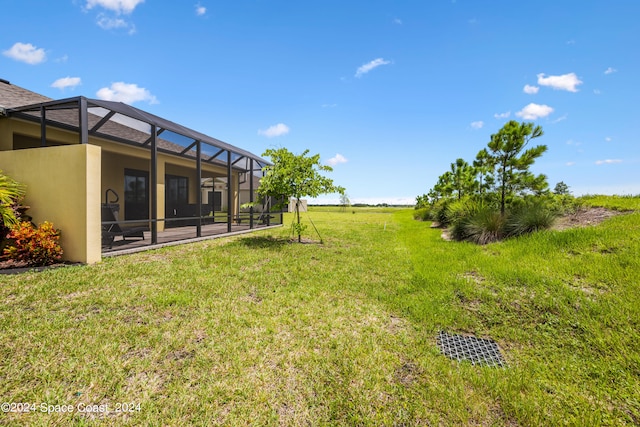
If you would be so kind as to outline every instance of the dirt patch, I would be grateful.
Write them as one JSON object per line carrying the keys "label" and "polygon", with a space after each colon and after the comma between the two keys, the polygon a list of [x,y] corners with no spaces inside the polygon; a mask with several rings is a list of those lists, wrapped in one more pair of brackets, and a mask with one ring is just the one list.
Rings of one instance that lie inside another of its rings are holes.
{"label": "dirt patch", "polygon": [[600,207],[594,207],[588,208],[581,209],[574,213],[559,218],[555,225],[552,228],[552,230],[563,230],[576,227],[584,227],[597,225],[610,218],[618,215],[625,214],[625,212],[611,210]]}
{"label": "dirt patch", "polygon": [[418,365],[410,361],[406,361],[395,370],[395,380],[407,388],[417,381],[422,372]]}
{"label": "dirt patch", "polygon": [[470,282],[474,282],[476,284],[482,284],[485,280],[483,276],[476,271],[475,270],[471,270],[466,272],[459,276],[462,278]]}
{"label": "dirt patch", "polygon": [[402,318],[391,315],[389,319],[387,327],[390,333],[394,335],[407,328],[406,321]]}
{"label": "dirt patch", "polygon": [[288,240],[288,243],[308,244],[315,244],[320,245],[324,243],[321,241],[315,240],[308,238],[302,237],[299,242],[297,237],[295,237]]}
{"label": "dirt patch", "polygon": [[261,298],[258,292],[254,287],[244,299],[250,302],[252,302],[258,304],[262,302],[262,296]]}

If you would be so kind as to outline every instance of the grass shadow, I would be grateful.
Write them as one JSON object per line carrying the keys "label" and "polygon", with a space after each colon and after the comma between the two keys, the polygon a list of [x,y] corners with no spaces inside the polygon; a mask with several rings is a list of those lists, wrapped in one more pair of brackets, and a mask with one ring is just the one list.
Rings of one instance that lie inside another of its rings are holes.
{"label": "grass shadow", "polygon": [[244,237],[237,240],[237,243],[241,245],[249,248],[272,249],[279,249],[286,245],[290,244],[290,240],[286,238],[278,238],[271,236],[252,236],[248,237]]}

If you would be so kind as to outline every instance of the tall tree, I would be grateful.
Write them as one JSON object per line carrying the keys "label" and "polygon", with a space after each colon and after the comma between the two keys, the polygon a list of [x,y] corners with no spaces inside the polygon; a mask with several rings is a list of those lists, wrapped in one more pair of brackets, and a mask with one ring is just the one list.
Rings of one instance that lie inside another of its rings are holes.
{"label": "tall tree", "polygon": [[543,135],[542,128],[531,123],[519,123],[512,120],[507,123],[495,134],[491,135],[491,140],[488,144],[489,152],[496,171],[498,190],[500,196],[501,214],[504,215],[507,198],[515,193],[530,190],[538,193],[547,186],[545,175],[534,176],[529,170],[531,166],[547,149],[547,145],[539,145],[525,150],[529,141]]}
{"label": "tall tree", "polygon": [[322,194],[333,193],[344,194],[345,188],[334,185],[333,180],[322,175],[320,171],[332,171],[332,167],[320,164],[320,155],[307,156],[310,150],[305,150],[301,155],[295,155],[285,148],[267,150],[261,155],[270,157],[273,164],[264,167],[265,174],[257,191],[259,195],[287,199],[294,198],[296,202],[295,211],[296,220],[293,226],[298,236],[298,241],[301,242],[301,234],[305,227],[301,224],[299,207],[301,197],[316,197]]}
{"label": "tall tree", "polygon": [[494,182],[492,173],[493,169],[492,159],[486,148],[478,152],[474,161],[473,162],[473,166],[475,169],[476,176],[478,176],[478,186],[477,186],[480,196],[484,195],[485,191],[492,187]]}
{"label": "tall tree", "polygon": [[453,190],[457,193],[457,199],[460,200],[465,195],[473,192],[475,187],[474,170],[464,159],[458,158],[455,162],[450,164]]}
{"label": "tall tree", "polygon": [[340,202],[341,210],[342,212],[346,212],[346,209],[351,206],[351,202],[349,197],[347,193],[342,193],[340,196]]}
{"label": "tall tree", "polygon": [[438,180],[431,190],[428,193],[433,201],[437,201],[441,198],[447,198],[452,196],[454,190],[453,179],[453,175],[451,171],[447,171],[438,177]]}
{"label": "tall tree", "polygon": [[555,186],[553,192],[554,193],[558,195],[567,195],[571,194],[571,192],[568,185],[562,181],[559,181]]}
{"label": "tall tree", "polygon": [[[415,210],[416,209],[426,208],[429,204],[433,197],[433,194],[424,194],[422,195],[416,196]],[[432,191],[434,190],[429,190]]]}

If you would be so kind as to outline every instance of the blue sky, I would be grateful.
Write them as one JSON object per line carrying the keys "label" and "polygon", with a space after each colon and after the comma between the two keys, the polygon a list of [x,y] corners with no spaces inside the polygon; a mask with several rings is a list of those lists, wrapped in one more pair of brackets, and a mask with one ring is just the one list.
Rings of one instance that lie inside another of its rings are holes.
{"label": "blue sky", "polygon": [[269,147],[285,147],[298,154],[307,148],[335,168],[329,176],[346,188],[352,202],[411,202],[427,191],[458,156],[471,161],[507,120],[531,121],[542,126],[546,135],[535,141],[548,146],[548,151],[534,166],[534,172],[547,174],[551,187],[563,180],[574,193],[640,194],[640,147],[637,127],[640,122],[640,1],[533,1],[529,2],[453,0],[377,1],[303,1],[253,0],[184,2],[151,0],[4,0],[0,17],[0,78],[55,99],[79,95],[122,101],[261,155]]}

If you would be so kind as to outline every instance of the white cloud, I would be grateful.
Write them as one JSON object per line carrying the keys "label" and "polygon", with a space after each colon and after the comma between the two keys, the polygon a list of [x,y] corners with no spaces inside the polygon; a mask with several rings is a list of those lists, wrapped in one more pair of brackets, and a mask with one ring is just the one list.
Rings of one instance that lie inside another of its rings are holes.
{"label": "white cloud", "polygon": [[43,48],[37,48],[29,43],[23,43],[17,42],[9,49],[3,52],[4,55],[15,60],[29,64],[33,65],[38,64],[46,60],[46,54]]}
{"label": "white cloud", "polygon": [[611,142],[612,140],[612,138],[610,137],[605,137],[605,141],[607,142]]}
{"label": "white cloud", "polygon": [[60,63],[66,63],[68,60],[68,55],[63,55],[63,56],[56,59],[55,58],[55,62]]}
{"label": "white cloud", "polygon": [[285,135],[289,133],[290,129],[289,127],[282,123],[277,124],[272,126],[265,130],[258,130],[258,135],[263,135],[269,138]]}
{"label": "white cloud", "polygon": [[62,89],[68,88],[69,87],[73,88],[81,84],[81,78],[79,77],[64,77],[66,78],[61,78],[56,80],[56,81],[51,84],[51,87]]}
{"label": "white cloud", "polygon": [[571,166],[575,165],[575,162],[571,161],[569,162],[568,163],[567,161],[566,166]]}
{"label": "white cloud", "polygon": [[526,84],[523,89],[523,92],[527,94],[537,94],[539,90],[539,87]]}
{"label": "white cloud", "polygon": [[398,18],[394,18],[393,23],[398,25],[402,25],[403,24],[402,20]]}
{"label": "white cloud", "polygon": [[594,163],[597,165],[608,164],[613,164],[622,163],[622,160],[618,159],[606,159],[604,160],[598,160]]}
{"label": "white cloud", "polygon": [[565,43],[568,45],[574,45],[576,43],[575,40],[570,40]]}
{"label": "white cloud", "polygon": [[322,104],[321,108],[333,108],[337,107],[338,104],[336,103],[332,103],[334,104]]}
{"label": "white cloud", "polygon": [[97,16],[97,25],[103,29],[110,29],[127,28],[129,27],[129,23],[123,19],[110,17],[102,13]]}
{"label": "white cloud", "polygon": [[600,95],[602,93],[601,90],[597,89],[594,89],[593,92],[595,95]]}
{"label": "white cloud", "polygon": [[552,113],[555,110],[551,107],[546,105],[542,105],[531,103],[526,106],[520,111],[516,113],[515,112],[516,116],[520,117],[526,120],[534,120],[545,117]]}
{"label": "white cloud", "polygon": [[207,10],[206,7],[203,6],[198,3],[198,4],[195,5],[196,15],[201,16],[205,15]]}
{"label": "white cloud", "polygon": [[570,73],[562,75],[556,76],[551,76],[545,77],[545,73],[541,73],[537,75],[538,79],[538,84],[543,86],[547,86],[551,87],[556,90],[565,90],[571,92],[577,92],[576,86],[577,86],[583,83],[577,76],[575,73]]}
{"label": "white cloud", "polygon": [[332,166],[343,163],[347,163],[348,160],[342,155],[338,153],[335,156],[329,159],[328,159],[326,163]]}
{"label": "white cloud", "polygon": [[510,117],[511,112],[509,111],[502,113],[498,113],[494,114],[494,117],[497,119],[502,119]]}
{"label": "white cloud", "polygon": [[568,114],[564,114],[563,116],[559,117],[551,122],[551,123],[555,124],[560,122],[566,120],[568,116]]}
{"label": "white cloud", "polygon": [[86,9],[91,9],[97,6],[116,12],[118,14],[129,14],[140,4],[144,2],[144,0],[87,0],[86,5]]}
{"label": "white cloud", "polygon": [[378,58],[374,60],[373,60],[366,64],[364,64],[358,68],[355,74],[355,77],[359,77],[358,78],[376,68],[380,66],[390,64],[391,62],[392,61],[387,61],[382,58]]}
{"label": "white cloud", "polygon": [[158,102],[155,96],[152,95],[147,89],[139,87],[135,84],[129,84],[122,82],[115,82],[109,87],[100,88],[96,94],[98,98],[103,100],[121,102],[128,104],[140,101],[145,101],[151,104],[157,104]]}
{"label": "white cloud", "polygon": [[617,72],[617,70],[611,67],[608,67],[604,72],[604,74],[611,74]]}
{"label": "white cloud", "polygon": [[568,145],[572,145],[579,146],[583,144],[580,142],[574,141],[570,139],[565,143]]}
{"label": "white cloud", "polygon": [[475,121],[470,124],[470,126],[474,129],[480,129],[484,126],[484,122],[482,121]]}

